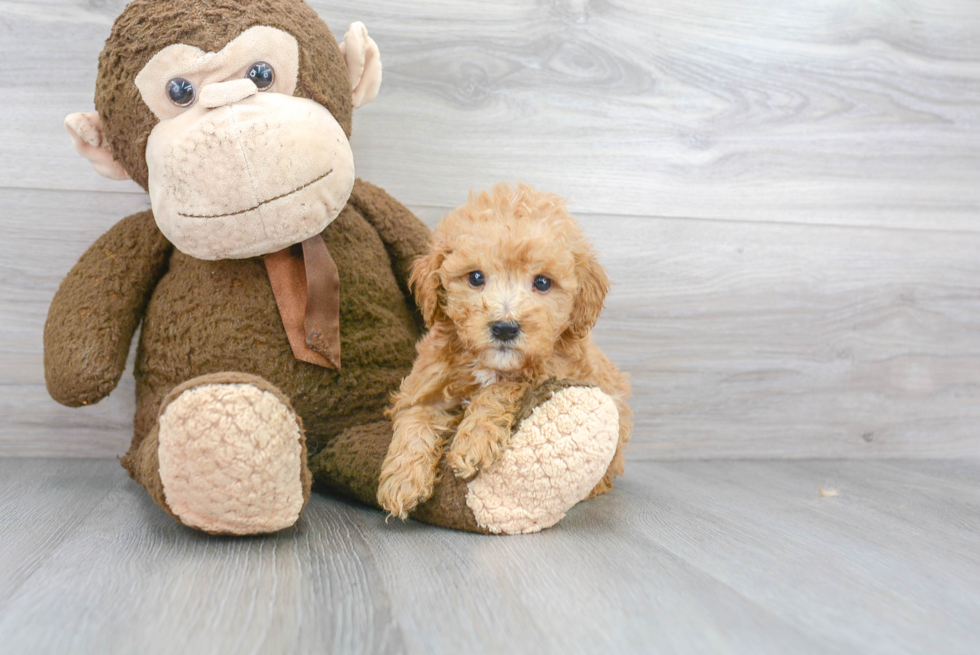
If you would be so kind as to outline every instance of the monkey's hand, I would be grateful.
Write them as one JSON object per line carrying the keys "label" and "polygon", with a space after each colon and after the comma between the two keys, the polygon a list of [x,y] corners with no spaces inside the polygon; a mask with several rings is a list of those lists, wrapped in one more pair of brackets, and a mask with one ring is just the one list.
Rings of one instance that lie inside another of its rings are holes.
{"label": "monkey's hand", "polygon": [[498,382],[483,389],[470,403],[449,449],[449,460],[457,477],[469,480],[476,476],[479,471],[494,462],[506,447],[509,440],[519,401],[527,390],[527,384],[511,382]]}
{"label": "monkey's hand", "polygon": [[123,219],[96,241],[80,259],[62,283],[51,304],[44,330],[44,365],[48,391],[56,401],[69,406],[90,405],[106,397],[116,385],[124,369],[132,337],[155,285],[166,269],[171,247],[156,226],[151,211],[146,211]]}

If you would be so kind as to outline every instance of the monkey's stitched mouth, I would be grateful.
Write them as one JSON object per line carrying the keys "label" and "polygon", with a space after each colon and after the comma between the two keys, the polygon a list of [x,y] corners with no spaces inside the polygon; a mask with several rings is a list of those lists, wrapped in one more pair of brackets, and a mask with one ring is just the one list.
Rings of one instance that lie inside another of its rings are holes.
{"label": "monkey's stitched mouth", "polygon": [[264,205],[289,196],[303,190],[320,181],[332,173],[332,168],[325,173],[313,180],[297,188],[269,199],[260,202],[252,207],[238,211],[223,214],[203,215],[195,215],[178,212],[178,215],[189,218],[199,218],[203,219],[212,218],[229,217],[246,213],[254,210]]}

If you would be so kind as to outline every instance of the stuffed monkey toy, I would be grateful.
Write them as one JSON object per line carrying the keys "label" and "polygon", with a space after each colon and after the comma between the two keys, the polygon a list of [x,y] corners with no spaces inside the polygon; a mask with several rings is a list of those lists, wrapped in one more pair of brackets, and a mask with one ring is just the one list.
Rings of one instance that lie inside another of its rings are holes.
{"label": "stuffed monkey toy", "polygon": [[[103,176],[134,180],[149,193],[152,209],[124,218],[94,243],[70,271],[52,301],[44,333],[44,362],[48,392],[60,403],[74,407],[99,402],[118,384],[136,328],[142,324],[136,357],[137,404],[133,442],[121,463],[157,504],[179,523],[211,533],[244,535],[279,531],[296,523],[314,487],[377,506],[378,477],[392,432],[383,408],[410,368],[423,325],[407,284],[412,261],[425,251],[428,229],[382,189],[355,178],[350,141],[352,111],[375,97],[381,81],[380,52],[362,24],[354,22],[340,45],[314,11],[301,0],[133,0],[117,19],[100,57],[94,113],[72,114],[65,121],[75,147]],[[431,497],[414,511],[413,518],[444,527],[486,533],[532,532],[553,524],[592,490],[606,490],[622,459],[611,462],[616,440],[616,410],[610,398],[596,389],[555,381],[524,397],[506,460],[468,481],[445,469]],[[575,462],[556,476],[554,463]]]}

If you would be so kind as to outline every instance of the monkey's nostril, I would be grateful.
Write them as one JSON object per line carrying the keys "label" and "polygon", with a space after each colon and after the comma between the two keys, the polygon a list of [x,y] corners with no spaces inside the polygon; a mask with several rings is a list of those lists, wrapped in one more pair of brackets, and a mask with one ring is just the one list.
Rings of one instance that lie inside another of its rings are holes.
{"label": "monkey's nostril", "polygon": [[513,340],[520,333],[520,325],[515,322],[495,321],[490,326],[492,335],[496,340],[504,342]]}

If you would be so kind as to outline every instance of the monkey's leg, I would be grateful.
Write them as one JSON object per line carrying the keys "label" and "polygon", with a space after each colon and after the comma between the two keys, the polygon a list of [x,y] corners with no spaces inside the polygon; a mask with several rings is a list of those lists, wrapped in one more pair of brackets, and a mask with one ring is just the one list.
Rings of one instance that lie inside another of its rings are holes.
{"label": "monkey's leg", "polygon": [[261,377],[237,373],[221,373],[195,378],[177,387],[162,401],[156,425],[135,451],[131,451],[122,461],[134,479],[142,484],[156,503],[179,522],[210,533],[243,535],[275,532],[294,524],[309,499],[312,478],[307,465],[306,447],[301,422],[284,395]]}
{"label": "monkey's leg", "polygon": [[[372,507],[380,508],[377,499],[381,469],[392,438],[392,427],[390,421],[382,421],[348,429],[328,443],[323,450],[311,459],[310,466],[313,473],[315,486],[318,491],[342,493]],[[431,500],[421,504],[411,515],[415,519],[449,528],[477,532],[488,532],[479,526],[472,512],[466,505],[467,484],[454,475],[446,457],[440,461],[437,481]]]}
{"label": "monkey's leg", "polygon": [[467,506],[471,509],[478,524],[492,533],[515,534],[536,532],[554,525],[576,504],[585,499],[605,474],[615,453],[619,438],[619,413],[613,399],[596,387],[581,386],[573,381],[551,381],[526,393],[514,422],[514,430],[507,447],[496,460],[467,485]]}
{"label": "monkey's leg", "polygon": [[[614,401],[599,389],[568,381],[555,381],[530,390],[522,400],[508,446],[496,461],[467,483],[455,476],[446,457],[440,462],[440,476],[431,499],[422,504],[411,514],[412,518],[435,525],[474,532],[515,534],[536,532],[556,524],[571,507],[586,498],[605,473],[615,453],[619,434],[619,417]],[[344,493],[376,508],[379,473],[391,439],[391,423],[379,422],[347,430],[330,442],[310,463],[318,488]]]}

